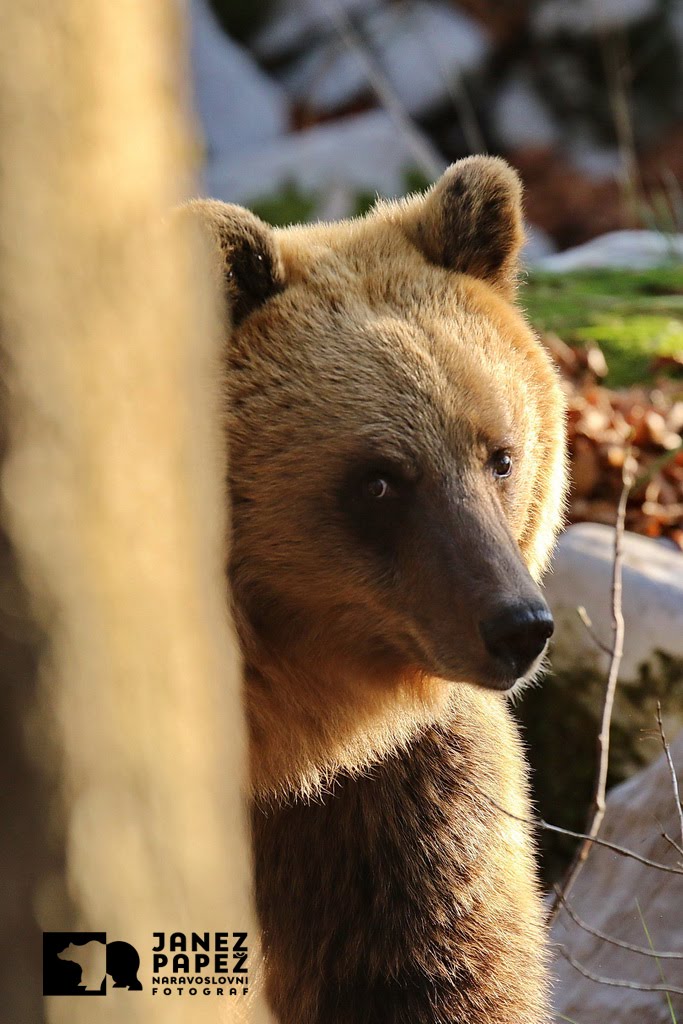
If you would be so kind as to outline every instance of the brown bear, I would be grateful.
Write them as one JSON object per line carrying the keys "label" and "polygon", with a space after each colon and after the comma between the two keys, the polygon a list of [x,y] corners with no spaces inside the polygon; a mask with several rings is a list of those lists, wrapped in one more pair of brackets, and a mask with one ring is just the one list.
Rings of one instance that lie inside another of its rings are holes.
{"label": "brown bear", "polygon": [[563,398],[551,362],[514,303],[522,229],[520,183],[500,159],[476,157],[455,163],[426,194],[377,205],[364,219],[274,230],[242,208],[207,201],[195,204],[220,246],[232,323],[224,354],[233,523],[229,577],[245,672],[250,734],[257,905],[263,930],[269,999],[281,1024],[536,1024],[547,1019],[543,918],[529,833],[525,761],[505,692],[535,672],[552,631],[552,619],[537,585],[561,519],[565,485]]}

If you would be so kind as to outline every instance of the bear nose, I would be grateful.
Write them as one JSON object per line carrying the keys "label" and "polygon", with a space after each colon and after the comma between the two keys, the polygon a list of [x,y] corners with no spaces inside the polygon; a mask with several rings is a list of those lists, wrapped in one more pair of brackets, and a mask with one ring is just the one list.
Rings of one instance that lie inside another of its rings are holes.
{"label": "bear nose", "polygon": [[554,622],[550,611],[545,602],[534,601],[505,606],[480,624],[480,630],[486,649],[494,658],[512,668],[518,678],[523,676],[543,650],[547,641],[554,632]]}

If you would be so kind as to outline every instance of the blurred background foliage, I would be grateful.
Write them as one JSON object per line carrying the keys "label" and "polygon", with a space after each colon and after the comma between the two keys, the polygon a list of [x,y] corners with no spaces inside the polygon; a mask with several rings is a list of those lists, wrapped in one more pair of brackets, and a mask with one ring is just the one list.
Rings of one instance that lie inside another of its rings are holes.
{"label": "blurred background foliage", "polygon": [[666,231],[681,230],[683,213],[680,182],[683,177],[683,8],[679,0],[499,0],[258,0],[209,0],[223,30],[244,45],[259,68],[286,92],[288,129],[300,130],[349,118],[382,106],[366,62],[382,77],[445,162],[476,150],[502,153],[517,167],[526,183],[528,217],[553,246],[567,247],[617,227],[653,227]]}

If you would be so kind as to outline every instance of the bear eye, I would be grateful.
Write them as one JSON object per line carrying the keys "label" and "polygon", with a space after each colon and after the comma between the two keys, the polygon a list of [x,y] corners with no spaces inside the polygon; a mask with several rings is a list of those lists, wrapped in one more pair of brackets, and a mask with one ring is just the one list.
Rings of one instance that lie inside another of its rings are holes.
{"label": "bear eye", "polygon": [[379,476],[375,476],[367,480],[364,485],[364,491],[366,495],[374,501],[380,500],[390,496],[393,492],[391,485],[385,477]]}
{"label": "bear eye", "polygon": [[511,474],[513,466],[513,462],[512,457],[509,451],[505,449],[499,449],[492,454],[489,460],[489,464],[494,476],[498,479],[503,479],[508,478]]}

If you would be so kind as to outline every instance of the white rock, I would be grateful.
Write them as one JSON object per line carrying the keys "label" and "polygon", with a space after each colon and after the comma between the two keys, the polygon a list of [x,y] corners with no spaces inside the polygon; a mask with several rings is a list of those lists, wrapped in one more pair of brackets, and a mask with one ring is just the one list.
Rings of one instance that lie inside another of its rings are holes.
{"label": "white rock", "polygon": [[[389,7],[370,13],[364,21],[363,32],[368,41],[368,51],[387,77],[403,103],[411,113],[420,113],[447,96],[457,78],[481,65],[489,50],[489,41],[483,29],[469,16],[451,7],[418,1],[406,6]],[[335,33],[330,39],[304,56],[285,77],[284,82],[290,93],[320,112],[327,112],[350,102],[369,87],[366,66],[357,52]]]}
{"label": "white rock", "polygon": [[[553,570],[546,580],[545,593],[554,615],[556,624],[551,657],[555,669],[590,666],[606,672],[610,660],[593,642],[576,611],[577,605],[585,607],[593,624],[594,631],[603,643],[611,646],[611,586],[613,559],[614,529],[608,526],[586,523],[570,527],[560,538],[553,562]],[[625,623],[624,651],[619,678],[625,682],[637,680],[639,666],[649,661],[656,650],[683,659],[683,554],[671,544],[627,532],[623,536],[623,580],[622,605]]]}
{"label": "white rock", "polygon": [[[655,950],[683,952],[683,932],[681,913],[683,906],[683,877],[649,868],[602,848],[594,847],[571,894],[571,905],[586,924],[613,937],[648,949],[648,942],[640,912],[651,935]],[[660,834],[664,832],[681,842],[680,827],[668,765],[663,757],[613,790],[608,798],[606,815],[600,837],[635,851],[641,856],[674,866],[680,858]],[[610,987],[588,980],[558,954],[552,969],[556,979],[554,1005],[560,1019],[599,1024],[671,1024],[672,1019],[665,994]],[[597,975],[644,984],[661,984],[660,968],[669,984],[683,988],[683,960],[660,960],[619,949],[583,931],[562,910],[553,928],[552,941],[563,945],[580,964]],[[672,758],[678,770],[679,786],[683,790],[683,733],[671,743]],[[672,994],[671,1001],[679,1020],[683,1014],[683,996]]]}
{"label": "white rock", "polygon": [[646,18],[657,10],[657,0],[570,0],[547,0],[537,7],[532,17],[532,25],[540,36],[551,36],[561,32],[568,32],[574,34],[590,34],[622,28]]}
{"label": "white rock", "polygon": [[190,56],[194,104],[204,136],[208,156],[211,160],[221,155],[249,149],[280,136],[287,130],[289,114],[288,100],[282,88],[264,73],[245,50],[226,36],[205,0],[190,0]]}
{"label": "white rock", "polygon": [[387,196],[401,195],[405,187],[405,172],[417,164],[414,155],[405,138],[386,113],[374,111],[293,134],[247,153],[225,158],[209,165],[204,176],[204,193],[226,201],[246,203],[278,192],[283,186],[294,183],[303,191],[329,193],[344,190],[378,192]]}
{"label": "white rock", "polygon": [[629,269],[644,269],[662,264],[672,260],[683,260],[683,234],[667,235],[654,231],[625,230],[607,233],[577,247],[541,259],[538,264],[539,269],[561,272],[587,268],[618,267]]}
{"label": "white rock", "polygon": [[520,74],[516,74],[505,82],[497,92],[492,105],[492,122],[500,147],[508,150],[528,146],[554,146],[559,138],[559,128],[547,105],[543,101],[527,76]]}

